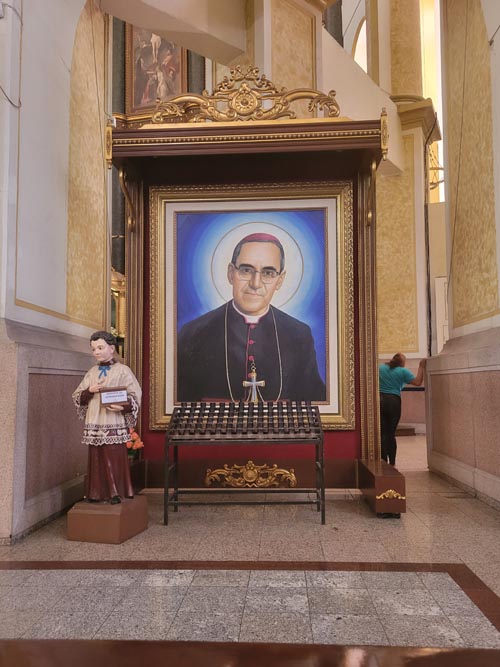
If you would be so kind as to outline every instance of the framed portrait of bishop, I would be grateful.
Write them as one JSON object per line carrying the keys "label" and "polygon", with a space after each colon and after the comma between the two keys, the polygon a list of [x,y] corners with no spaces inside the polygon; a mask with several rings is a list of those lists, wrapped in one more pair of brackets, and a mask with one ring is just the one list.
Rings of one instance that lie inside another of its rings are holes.
{"label": "framed portrait of bishop", "polygon": [[353,279],[352,234],[352,184],[346,182],[311,183],[299,190],[293,184],[231,188],[211,187],[199,196],[185,188],[155,187],[150,190],[152,366],[151,383],[152,405],[150,427],[163,429],[175,404],[186,401],[303,400],[319,404],[323,420],[337,429],[354,427],[354,311],[351,286]]}

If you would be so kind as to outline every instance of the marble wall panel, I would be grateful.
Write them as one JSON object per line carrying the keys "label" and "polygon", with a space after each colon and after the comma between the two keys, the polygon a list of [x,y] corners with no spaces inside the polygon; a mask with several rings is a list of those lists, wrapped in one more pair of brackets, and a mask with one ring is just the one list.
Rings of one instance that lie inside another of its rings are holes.
{"label": "marble wall panel", "polygon": [[500,371],[496,370],[471,373],[471,382],[472,394],[471,399],[474,436],[476,447],[476,468],[500,478],[500,411],[499,407],[500,387]]}
{"label": "marble wall panel", "polygon": [[420,391],[402,391],[402,410],[400,422],[406,424],[425,424],[425,393]]}
{"label": "marble wall panel", "polygon": [[[18,536],[80,499],[83,493],[83,474],[86,470],[86,448],[81,445],[82,423],[76,420],[76,412],[71,402],[71,393],[92,363],[87,340],[60,332],[55,332],[7,320],[6,328],[13,352],[9,367],[16,363],[16,383],[11,383],[7,395],[15,409],[14,461],[7,478],[0,480],[6,482],[5,492],[12,505],[7,535]],[[0,342],[0,348],[8,348]]]}
{"label": "marble wall panel", "polygon": [[474,431],[472,411],[472,373],[451,373],[449,374],[438,374],[430,376],[432,407],[430,418],[430,424],[432,432],[432,447],[434,451],[452,458],[473,467],[475,463],[474,444]]}
{"label": "marble wall panel", "polygon": [[87,463],[87,448],[81,444],[82,422],[78,420],[71,396],[81,379],[81,374],[74,375],[30,372],[28,382],[28,408],[25,498],[27,500],[85,474]]}
{"label": "marble wall panel", "polygon": [[453,309],[453,327],[457,328],[493,316],[499,312],[499,299],[495,220],[491,74],[490,76],[490,49],[480,0],[445,0],[443,4],[444,28],[443,40],[444,52],[447,130],[449,223],[451,238],[451,274]]}
{"label": "marble wall panel", "polygon": [[[445,345],[441,354],[427,360],[427,371],[430,376],[430,389],[428,393],[427,433],[432,433],[430,457],[432,469],[442,473],[477,491],[478,496],[497,503],[500,498],[500,412],[498,408],[498,398],[500,394],[500,327],[451,339]],[[462,443],[459,449],[454,448],[455,441]],[[453,408],[447,408],[447,403],[453,403]],[[463,456],[465,448],[468,456]]]}

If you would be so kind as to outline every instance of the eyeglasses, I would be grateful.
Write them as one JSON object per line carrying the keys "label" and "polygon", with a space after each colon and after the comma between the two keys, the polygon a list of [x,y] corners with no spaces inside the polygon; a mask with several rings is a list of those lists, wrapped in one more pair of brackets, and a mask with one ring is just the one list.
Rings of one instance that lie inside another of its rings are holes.
{"label": "eyeglasses", "polygon": [[266,268],[260,271],[249,265],[240,265],[240,267],[234,266],[238,274],[238,276],[241,280],[248,281],[252,280],[255,276],[256,273],[259,273],[261,277],[261,281],[266,284],[273,282],[280,274],[277,270],[270,268]]}

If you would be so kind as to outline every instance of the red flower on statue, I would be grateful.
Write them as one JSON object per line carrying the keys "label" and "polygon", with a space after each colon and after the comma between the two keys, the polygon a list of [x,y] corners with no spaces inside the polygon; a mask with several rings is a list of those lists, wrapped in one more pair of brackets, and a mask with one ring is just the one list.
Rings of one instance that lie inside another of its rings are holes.
{"label": "red flower on statue", "polygon": [[144,444],[141,439],[138,433],[132,428],[130,428],[130,437],[129,441],[127,441],[126,445],[127,449],[132,450],[136,450],[144,447]]}

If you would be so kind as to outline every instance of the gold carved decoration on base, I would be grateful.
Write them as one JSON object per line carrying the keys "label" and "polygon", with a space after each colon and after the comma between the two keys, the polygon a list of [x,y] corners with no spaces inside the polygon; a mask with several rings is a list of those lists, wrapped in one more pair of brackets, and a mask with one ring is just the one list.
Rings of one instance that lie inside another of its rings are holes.
{"label": "gold carved decoration on base", "polygon": [[400,493],[392,489],[390,489],[377,496],[376,497],[377,500],[396,499],[401,500],[406,500],[406,496],[401,495]]}
{"label": "gold carved decoration on base", "polygon": [[205,486],[210,486],[214,483],[218,482],[223,486],[238,488],[261,488],[278,487],[282,483],[286,483],[291,488],[297,486],[297,480],[293,469],[288,470],[282,468],[278,468],[277,463],[270,466],[266,464],[260,465],[255,465],[253,461],[249,460],[246,465],[235,465],[231,466],[224,464],[223,468],[213,469],[215,470],[208,469],[204,480]]}
{"label": "gold carved decoration on base", "polygon": [[296,118],[295,112],[290,109],[290,104],[299,100],[309,100],[308,111],[325,110],[326,116],[331,118],[340,116],[340,109],[335,97],[335,90],[326,94],[317,90],[304,88],[288,91],[284,88],[279,89],[264,75],[259,75],[258,67],[248,67],[244,73],[239,65],[230,71],[230,77],[225,76],[211,95],[205,90],[201,95],[193,93],[182,94],[164,102],[159,101],[152,116],[152,123],[193,122],[213,121],[219,122],[275,120],[281,118]]}

